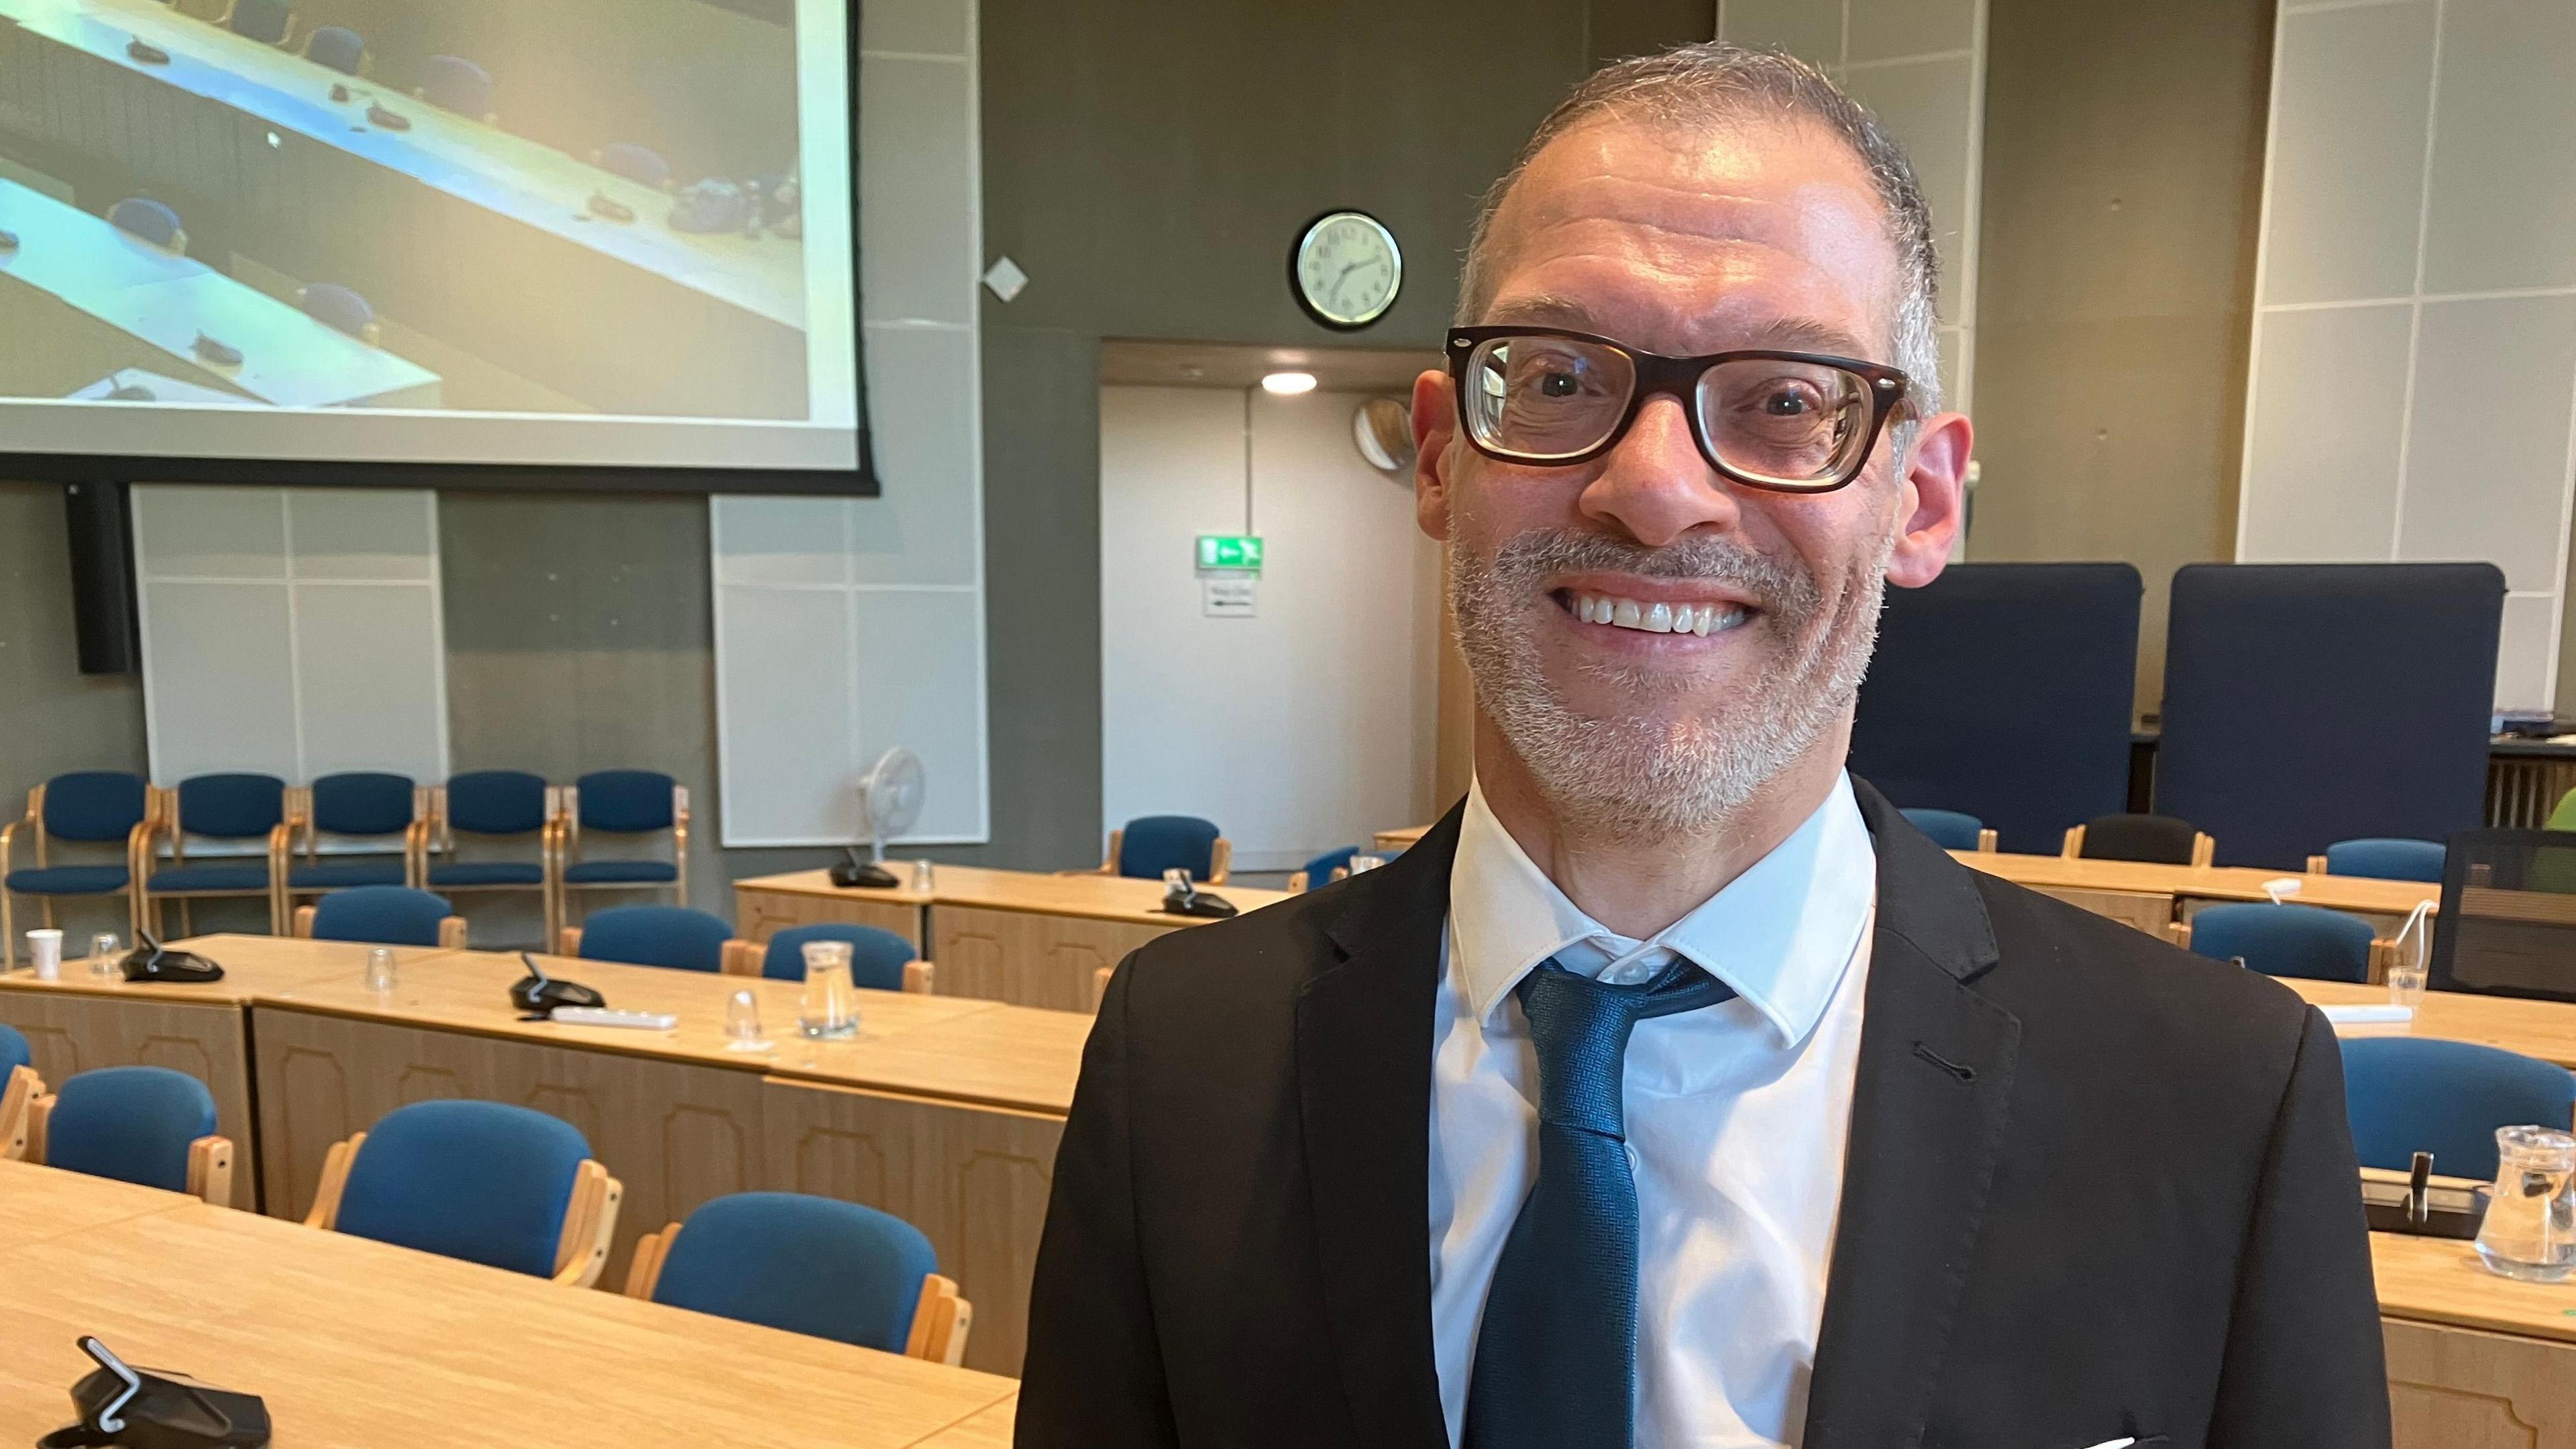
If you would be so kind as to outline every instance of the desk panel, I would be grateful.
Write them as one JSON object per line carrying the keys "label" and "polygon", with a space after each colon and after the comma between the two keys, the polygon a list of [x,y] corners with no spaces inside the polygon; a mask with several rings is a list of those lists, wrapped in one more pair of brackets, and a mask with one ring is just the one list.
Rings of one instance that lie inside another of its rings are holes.
{"label": "desk panel", "polygon": [[1089,1012],[1095,1008],[1097,971],[1177,927],[941,904],[930,909],[935,988],[939,993],[982,998],[1053,1010]]}
{"label": "desk panel", "polygon": [[926,898],[903,900],[891,892],[848,891],[825,894],[809,890],[783,890],[748,881],[736,883],[737,933],[741,939],[764,944],[779,930],[806,924],[843,923],[878,927],[906,938],[919,952],[927,936],[923,922]]}
{"label": "desk panel", "polygon": [[236,1208],[257,1209],[257,1175],[249,1169],[256,1143],[243,1010],[232,1003],[196,1004],[28,991],[0,991],[0,1021],[20,1029],[31,1045],[34,1066],[51,1090],[76,1073],[109,1066],[148,1065],[178,1070],[207,1084],[216,1102],[218,1131],[233,1141],[238,1157],[231,1198]]}
{"label": "desk panel", "polygon": [[2383,1318],[2396,1449],[2576,1449],[2576,1286],[2526,1284],[2487,1273],[2466,1242],[2373,1233],[2370,1243]]}

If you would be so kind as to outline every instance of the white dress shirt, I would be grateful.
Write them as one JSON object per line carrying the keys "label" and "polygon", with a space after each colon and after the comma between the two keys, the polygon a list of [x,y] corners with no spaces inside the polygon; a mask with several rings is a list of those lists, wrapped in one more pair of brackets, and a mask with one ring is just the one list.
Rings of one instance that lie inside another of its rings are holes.
{"label": "white dress shirt", "polygon": [[1512,988],[1544,959],[1612,983],[1644,982],[1680,955],[1736,990],[1734,1001],[1639,1022],[1626,1057],[1623,1102],[1640,1209],[1636,1437],[1638,1449],[1741,1449],[1798,1444],[1819,1332],[1856,1070],[1875,885],[1875,851],[1845,776],[1815,813],[1772,852],[1692,912],[1644,943],[1618,935],[1586,916],[1530,860],[1472,788],[1453,865],[1442,979],[1435,1011],[1429,1211],[1435,1361],[1451,1446],[1459,1444],[1480,1316],[1503,1245],[1535,1175],[1536,1057]]}

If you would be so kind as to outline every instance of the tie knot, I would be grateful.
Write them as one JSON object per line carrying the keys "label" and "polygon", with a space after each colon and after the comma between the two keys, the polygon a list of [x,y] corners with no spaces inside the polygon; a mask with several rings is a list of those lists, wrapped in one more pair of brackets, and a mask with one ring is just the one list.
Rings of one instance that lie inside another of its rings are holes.
{"label": "tie knot", "polygon": [[1515,990],[1530,1028],[1540,1073],[1540,1115],[1542,1122],[1616,1138],[1625,1137],[1621,1095],[1627,1046],[1637,1021],[1723,1002],[1736,994],[1693,963],[1678,958],[1649,982],[1631,986],[1612,986],[1570,971],[1551,958],[1526,975]]}

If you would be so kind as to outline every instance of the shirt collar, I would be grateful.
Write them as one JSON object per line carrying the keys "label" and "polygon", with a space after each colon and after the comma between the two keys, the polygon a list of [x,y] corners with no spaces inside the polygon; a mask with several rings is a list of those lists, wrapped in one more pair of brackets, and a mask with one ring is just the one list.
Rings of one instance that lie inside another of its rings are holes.
{"label": "shirt collar", "polygon": [[1470,787],[1450,882],[1451,947],[1470,1008],[1485,1022],[1529,970],[1572,945],[1589,941],[1614,960],[1659,947],[1686,957],[1735,990],[1769,1022],[1784,1045],[1802,1040],[1820,1019],[1854,954],[1875,896],[1876,856],[1847,775],[1840,775],[1825,801],[1785,841],[1702,904],[1645,942],[1617,935],[1585,914],[1535,865],[1493,814],[1477,784]]}

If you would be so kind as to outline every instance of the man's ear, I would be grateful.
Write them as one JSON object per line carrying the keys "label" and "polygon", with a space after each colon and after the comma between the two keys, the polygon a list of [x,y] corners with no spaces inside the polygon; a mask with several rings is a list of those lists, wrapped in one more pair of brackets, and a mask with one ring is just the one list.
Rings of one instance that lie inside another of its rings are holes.
{"label": "man's ear", "polygon": [[1920,587],[1934,580],[1946,565],[1956,537],[1964,524],[1964,483],[1972,439],[1972,427],[1966,415],[1950,411],[1923,421],[1905,463],[1899,506],[1906,510],[1886,568],[1886,580],[1899,587]]}
{"label": "man's ear", "polygon": [[1417,521],[1424,534],[1442,542],[1448,538],[1450,501],[1445,473],[1448,452],[1456,432],[1456,415],[1447,375],[1433,368],[1418,375],[1413,386],[1411,423],[1415,450],[1414,470],[1417,499]]}

